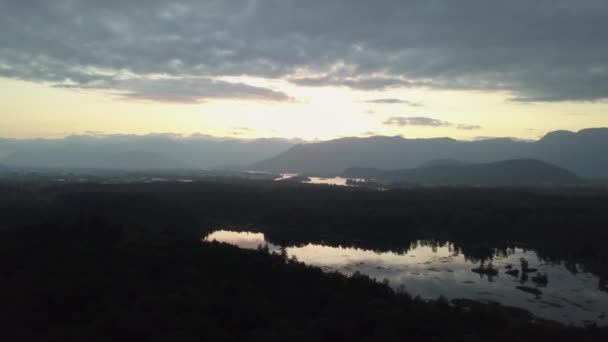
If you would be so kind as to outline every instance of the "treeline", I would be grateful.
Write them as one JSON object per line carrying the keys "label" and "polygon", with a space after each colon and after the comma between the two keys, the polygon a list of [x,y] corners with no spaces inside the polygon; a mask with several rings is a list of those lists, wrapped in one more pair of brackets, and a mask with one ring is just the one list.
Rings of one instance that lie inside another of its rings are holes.
{"label": "treeline", "polygon": [[218,243],[203,243],[175,229],[146,229],[108,223],[100,219],[81,219],[68,221],[58,220],[25,227],[4,229],[0,234],[0,336],[6,341],[97,341],[120,340],[143,341],[429,341],[604,341],[608,336],[606,328],[573,328],[534,319],[526,311],[462,300],[449,303],[444,299],[427,302],[392,290],[387,286],[359,274],[349,278],[337,273],[328,273],[262,250],[250,251]]}
{"label": "treeline", "polygon": [[289,245],[316,242],[332,245],[347,245],[380,250],[406,250],[416,240],[430,240],[440,244],[450,241],[466,256],[476,260],[482,260],[517,246],[533,249],[546,259],[553,261],[566,261],[570,266],[578,263],[603,278],[598,286],[604,290],[608,273],[608,251],[604,245],[608,238],[608,190],[597,188],[419,188],[382,191],[341,187],[240,180],[206,182],[105,185],[99,184],[34,185],[2,185],[0,201],[0,220],[8,226],[64,217],[103,217],[114,223],[133,224],[162,229],[170,227],[199,238],[213,229],[230,227],[237,230],[254,230],[265,233],[272,243]]}

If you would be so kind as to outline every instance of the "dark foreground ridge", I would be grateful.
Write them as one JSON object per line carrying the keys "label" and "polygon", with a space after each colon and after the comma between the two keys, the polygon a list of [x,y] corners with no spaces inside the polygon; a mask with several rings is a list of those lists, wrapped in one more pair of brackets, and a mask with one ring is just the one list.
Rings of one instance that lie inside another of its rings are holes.
{"label": "dark foreground ridge", "polygon": [[320,270],[263,250],[249,251],[217,243],[206,243],[181,235],[174,230],[154,231],[107,224],[102,221],[89,219],[70,223],[58,221],[3,231],[0,238],[0,322],[3,341],[97,341],[120,340],[143,341],[405,341],[445,340],[450,341],[606,341],[608,330],[603,328],[573,328],[534,319],[526,311],[463,300],[449,303],[445,300],[427,302],[394,292],[387,286],[360,275],[349,278],[336,273],[325,273]]}
{"label": "dark foreground ridge", "polygon": [[516,159],[491,163],[473,164],[454,164],[432,165],[413,169],[397,170],[384,170],[364,168],[351,168],[346,170],[343,176],[349,178],[360,178],[383,182],[407,184],[469,185],[504,186],[546,185],[570,185],[579,183],[580,179],[573,173],[559,167],[534,159]]}

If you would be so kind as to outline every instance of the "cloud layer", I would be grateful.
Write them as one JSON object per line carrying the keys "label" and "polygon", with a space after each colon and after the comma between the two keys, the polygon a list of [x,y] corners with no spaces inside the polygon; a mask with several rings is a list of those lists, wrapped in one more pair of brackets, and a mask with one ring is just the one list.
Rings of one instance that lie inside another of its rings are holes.
{"label": "cloud layer", "polygon": [[450,122],[435,119],[426,117],[403,117],[395,116],[389,118],[383,122],[384,125],[395,126],[416,126],[439,127],[453,127],[460,130],[473,130],[480,129],[482,126],[474,125],[454,124]]}
{"label": "cloud layer", "polygon": [[219,76],[248,76],[288,80],[300,86],[340,86],[363,90],[380,90],[398,87],[422,87],[448,89],[476,89],[509,91],[517,101],[593,101],[608,98],[608,7],[604,0],[571,1],[567,0],[509,1],[465,0],[456,2],[448,0],[370,0],[240,0],[174,1],[148,0],[96,1],[74,0],[3,0],[0,15],[0,76],[72,87],[115,89],[131,97],[153,100],[189,102],[215,98],[237,98],[288,102],[289,96],[276,90],[251,85],[218,81]]}
{"label": "cloud layer", "polygon": [[423,105],[421,103],[397,98],[381,98],[379,99],[375,99],[366,101],[366,103],[373,104],[402,104],[407,105],[413,107],[419,107]]}

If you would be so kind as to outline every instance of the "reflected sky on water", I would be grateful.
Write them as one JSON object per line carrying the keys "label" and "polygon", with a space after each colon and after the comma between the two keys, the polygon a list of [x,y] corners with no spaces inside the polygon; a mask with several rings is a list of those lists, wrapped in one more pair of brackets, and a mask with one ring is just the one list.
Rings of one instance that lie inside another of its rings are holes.
{"label": "reflected sky on water", "polygon": [[[311,180],[302,182],[306,184],[320,184],[329,185],[348,186],[352,185],[347,184],[348,178],[338,177],[325,178],[323,177],[307,177]],[[277,181],[286,180],[290,178],[300,175],[296,173],[283,173],[280,177],[275,179]],[[358,181],[364,181],[361,179],[352,179]]]}
{"label": "reflected sky on water", "polygon": [[[362,249],[325,246],[314,244],[286,247],[287,255],[296,257],[299,261],[322,268],[326,271],[336,271],[349,275],[357,271],[379,280],[387,279],[393,288],[429,299],[435,299],[441,295],[450,298],[464,298],[494,301],[507,305],[523,308],[540,317],[571,324],[582,325],[586,321],[596,322],[600,325],[608,325],[608,292],[599,290],[599,279],[590,273],[582,272],[573,273],[562,264],[547,263],[539,259],[535,252],[517,248],[507,255],[494,256],[492,267],[498,270],[498,275],[490,277],[471,271],[481,266],[466,259],[464,255],[457,253],[449,243],[442,247],[432,246],[422,241],[406,253],[385,252],[381,253]],[[271,252],[280,250],[278,246],[267,243],[263,234],[258,233],[218,230],[208,236],[204,240],[224,242],[251,249],[267,244]],[[528,273],[528,280],[522,280],[520,261],[522,257],[528,262],[530,268],[536,268],[537,272]],[[545,287],[531,280],[539,272],[547,275],[548,282]],[[543,294],[537,295],[523,291],[517,287],[540,290]],[[516,277],[505,273],[510,266],[512,270],[520,270],[520,275]]]}

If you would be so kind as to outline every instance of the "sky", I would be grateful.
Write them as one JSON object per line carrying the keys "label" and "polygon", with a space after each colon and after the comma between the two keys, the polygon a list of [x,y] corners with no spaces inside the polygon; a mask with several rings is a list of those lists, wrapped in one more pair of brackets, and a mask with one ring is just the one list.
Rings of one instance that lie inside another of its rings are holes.
{"label": "sky", "polygon": [[0,136],[20,138],[56,138],[83,133],[138,134],[168,132],[186,135],[198,133],[237,138],[279,137],[327,140],[347,136],[396,135],[413,138],[446,136],[466,140],[494,137],[539,138],[549,131],[608,126],[608,4],[603,0],[522,0],[500,1],[478,0],[305,0],[189,0],[175,1],[153,0],[0,0]]}

